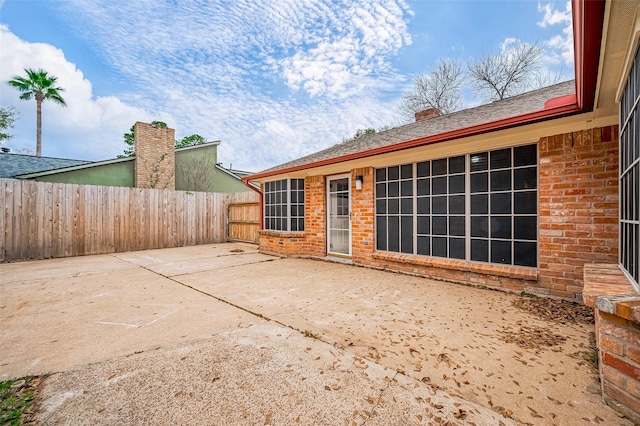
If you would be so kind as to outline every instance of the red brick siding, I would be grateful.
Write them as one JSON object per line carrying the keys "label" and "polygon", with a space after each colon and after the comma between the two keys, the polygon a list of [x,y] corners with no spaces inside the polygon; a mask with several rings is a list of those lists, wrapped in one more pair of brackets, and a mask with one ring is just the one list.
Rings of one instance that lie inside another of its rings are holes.
{"label": "red brick siding", "polygon": [[[512,291],[525,291],[563,298],[580,299],[583,286],[582,272],[585,262],[617,262],[618,240],[618,126],[610,126],[571,133],[541,138],[539,142],[540,160],[539,171],[540,189],[539,268],[526,268],[381,252],[375,251],[375,197],[374,167],[351,170],[352,224],[352,259],[354,263]],[[326,255],[326,208],[325,179],[322,175],[305,178],[306,202],[305,211],[306,230],[303,236],[269,235],[261,236],[261,250],[270,252],[291,255],[322,257]],[[362,190],[355,190],[356,176],[363,176]]]}
{"label": "red brick siding", "polygon": [[568,298],[580,297],[583,286],[583,265],[588,262],[617,263],[618,253],[618,126],[609,126],[541,138],[539,144],[540,159],[539,172],[539,253],[540,287],[536,292],[553,296]]}
{"label": "red brick siding", "polygon": [[[355,263],[364,264],[370,264],[371,257],[375,249],[375,220],[374,169],[370,167],[368,168],[356,169],[352,170],[351,175],[352,186],[351,191],[352,197],[351,201],[352,223],[352,259]],[[363,176],[362,190],[356,190],[355,184],[357,176]]]}
{"label": "red brick siding", "polygon": [[305,232],[260,231],[259,250],[266,253],[288,256],[319,257],[325,256],[326,252],[325,247],[325,181],[323,176],[314,176],[305,178]]}
{"label": "red brick siding", "polygon": [[604,399],[614,407],[622,408],[622,412],[636,421],[640,421],[640,356],[640,324],[596,309],[596,325],[597,343],[600,353],[600,372]]}

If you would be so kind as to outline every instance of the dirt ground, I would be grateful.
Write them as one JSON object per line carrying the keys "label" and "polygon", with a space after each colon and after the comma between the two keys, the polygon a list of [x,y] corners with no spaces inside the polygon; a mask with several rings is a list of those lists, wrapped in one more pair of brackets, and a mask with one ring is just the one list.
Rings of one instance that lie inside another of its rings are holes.
{"label": "dirt ground", "polygon": [[[296,424],[298,417],[301,424],[384,424],[388,422],[414,424],[509,424],[632,424],[602,403],[594,362],[593,325],[585,308],[338,263],[299,259],[280,259],[258,254],[251,245],[215,245],[67,259],[66,267],[52,261],[0,265],[2,339],[8,350],[1,359],[0,377],[57,372],[43,380],[39,413],[47,424],[74,424],[79,412],[103,425],[126,419],[139,425],[142,406],[153,406],[170,423],[194,413],[227,419],[228,424]],[[79,297],[72,320],[59,313],[64,302]],[[166,411],[184,399],[186,411]],[[38,333],[56,337],[44,342]],[[199,382],[208,378],[214,387]]]}

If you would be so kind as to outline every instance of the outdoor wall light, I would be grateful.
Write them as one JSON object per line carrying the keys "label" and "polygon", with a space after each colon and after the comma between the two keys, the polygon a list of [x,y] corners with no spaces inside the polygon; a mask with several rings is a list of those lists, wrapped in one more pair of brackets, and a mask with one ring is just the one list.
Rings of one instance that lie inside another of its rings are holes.
{"label": "outdoor wall light", "polygon": [[361,175],[357,175],[356,178],[356,190],[362,190],[363,178],[363,176]]}

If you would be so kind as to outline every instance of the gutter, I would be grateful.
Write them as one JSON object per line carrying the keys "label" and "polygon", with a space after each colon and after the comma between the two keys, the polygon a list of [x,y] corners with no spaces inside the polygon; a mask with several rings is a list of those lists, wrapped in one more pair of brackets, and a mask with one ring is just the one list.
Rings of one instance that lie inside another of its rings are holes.
{"label": "gutter", "polygon": [[340,156],[286,168],[259,173],[241,178],[246,182],[271,176],[294,172],[378,155],[447,141],[514,127],[583,112],[577,104],[576,95],[569,95],[549,100],[545,103],[544,109],[491,122],[481,124],[398,143]]}

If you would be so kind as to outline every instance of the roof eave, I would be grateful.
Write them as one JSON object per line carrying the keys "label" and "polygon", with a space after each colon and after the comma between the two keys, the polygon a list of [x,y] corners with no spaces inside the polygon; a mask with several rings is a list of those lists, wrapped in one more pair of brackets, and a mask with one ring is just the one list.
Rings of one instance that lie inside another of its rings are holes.
{"label": "roof eave", "polygon": [[452,140],[519,126],[563,116],[580,113],[580,109],[575,101],[575,94],[568,97],[563,97],[549,101],[545,105],[545,109],[529,113],[446,132],[385,146],[309,163],[276,170],[269,171],[244,177],[241,179],[248,181],[324,166],[393,152]]}

